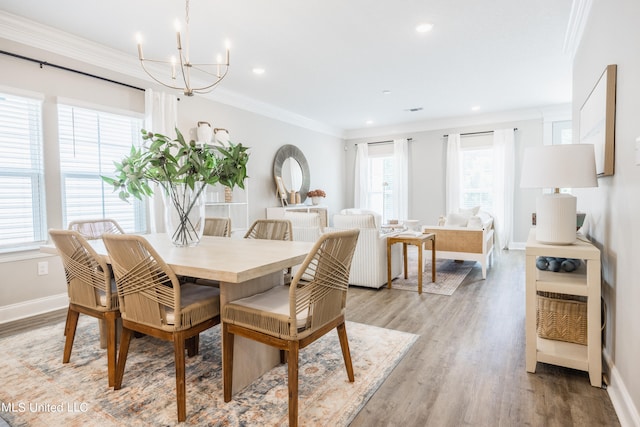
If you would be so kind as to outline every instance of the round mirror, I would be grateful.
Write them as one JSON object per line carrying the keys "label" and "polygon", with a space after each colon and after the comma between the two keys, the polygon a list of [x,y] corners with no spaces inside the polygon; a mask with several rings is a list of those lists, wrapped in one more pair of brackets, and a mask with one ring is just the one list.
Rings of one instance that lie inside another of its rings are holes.
{"label": "round mirror", "polygon": [[282,168],[282,178],[286,189],[289,193],[292,190],[296,192],[299,192],[302,185],[302,170],[299,164],[295,158],[291,157],[284,160]]}
{"label": "round mirror", "polygon": [[310,180],[309,166],[305,157],[301,150],[296,146],[288,144],[279,148],[274,159],[274,163],[273,168],[274,178],[278,177],[281,178],[287,192],[294,191],[299,192],[301,197],[301,202],[305,201],[309,190]]}

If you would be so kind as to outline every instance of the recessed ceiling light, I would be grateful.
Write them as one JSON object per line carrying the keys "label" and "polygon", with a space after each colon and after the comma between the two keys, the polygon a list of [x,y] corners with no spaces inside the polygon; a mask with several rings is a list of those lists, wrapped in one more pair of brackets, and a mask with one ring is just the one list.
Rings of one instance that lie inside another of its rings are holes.
{"label": "recessed ceiling light", "polygon": [[475,111],[479,111],[481,107],[479,106],[474,106],[470,108],[472,109],[470,110]]}
{"label": "recessed ceiling light", "polygon": [[382,93],[386,95],[390,94],[392,92],[389,90],[383,90]]}
{"label": "recessed ceiling light", "polygon": [[420,24],[416,27],[416,31],[420,33],[425,33],[431,31],[433,28],[433,24],[429,23],[424,23]]}
{"label": "recessed ceiling light", "polygon": [[252,69],[252,72],[255,74],[260,75],[265,73],[265,69],[260,67],[256,67]]}
{"label": "recessed ceiling light", "polygon": [[374,123],[374,121],[372,120],[367,120],[365,123],[368,125],[370,125]]}

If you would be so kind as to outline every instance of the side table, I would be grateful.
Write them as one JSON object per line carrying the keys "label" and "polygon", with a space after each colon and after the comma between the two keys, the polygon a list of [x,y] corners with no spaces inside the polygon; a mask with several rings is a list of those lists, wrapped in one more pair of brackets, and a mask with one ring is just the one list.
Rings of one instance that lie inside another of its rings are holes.
{"label": "side table", "polygon": [[436,282],[436,235],[433,233],[424,233],[426,234],[412,235],[401,235],[391,236],[387,238],[387,261],[388,287],[390,290],[392,281],[391,272],[391,248],[393,244],[399,243],[403,243],[404,276],[406,280],[408,278],[407,257],[407,245],[414,245],[418,247],[418,294],[422,293],[423,254],[424,245],[427,241],[431,241],[432,249],[432,282]]}

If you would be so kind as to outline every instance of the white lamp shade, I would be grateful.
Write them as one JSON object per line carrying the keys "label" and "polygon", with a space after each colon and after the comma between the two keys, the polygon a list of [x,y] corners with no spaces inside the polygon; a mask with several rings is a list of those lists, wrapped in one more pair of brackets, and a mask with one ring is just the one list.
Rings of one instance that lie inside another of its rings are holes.
{"label": "white lamp shade", "polygon": [[597,187],[597,180],[595,162],[595,153],[593,144],[566,144],[562,145],[548,145],[525,148],[520,184],[521,188],[570,188]]}

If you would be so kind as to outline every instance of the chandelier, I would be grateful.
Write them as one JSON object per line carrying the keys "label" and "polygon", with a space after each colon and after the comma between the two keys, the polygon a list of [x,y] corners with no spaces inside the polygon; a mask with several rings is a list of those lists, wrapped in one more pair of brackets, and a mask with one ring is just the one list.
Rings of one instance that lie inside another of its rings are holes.
{"label": "chandelier", "polygon": [[[186,24],[185,33],[185,42],[183,47],[181,34],[179,28],[177,28],[177,57],[172,57],[170,61],[148,59],[144,58],[140,37],[138,35],[138,53],[140,62],[143,69],[154,81],[166,87],[183,91],[184,95],[188,96],[192,96],[196,93],[201,94],[211,92],[222,80],[227,74],[229,66],[229,47],[226,48],[226,57],[224,63],[219,55],[214,63],[191,63],[189,55],[189,0],[186,0],[186,13],[185,20]],[[192,87],[191,74],[192,69],[207,75],[211,78],[210,82],[200,87]],[[147,63],[154,63],[169,66],[167,76],[163,78],[156,77],[146,66]],[[177,70],[178,68],[181,76],[177,78]]]}

